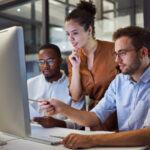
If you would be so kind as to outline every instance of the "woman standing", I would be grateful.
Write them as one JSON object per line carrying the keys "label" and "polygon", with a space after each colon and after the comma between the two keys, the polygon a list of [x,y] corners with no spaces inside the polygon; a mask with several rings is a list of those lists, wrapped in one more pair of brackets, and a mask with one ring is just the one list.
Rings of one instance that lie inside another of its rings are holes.
{"label": "woman standing", "polygon": [[[71,55],[67,59],[69,75],[69,83],[70,81],[69,90],[71,95],[74,102],[79,101],[82,95],[88,95],[90,98],[89,110],[93,108],[103,96],[107,88],[118,72],[116,68],[116,64],[113,57],[112,58],[112,53],[115,45],[111,42],[102,41],[94,39],[95,30],[94,26],[94,22],[96,11],[95,7],[91,2],[81,1],[73,11],[66,17],[65,22],[66,31],[69,37],[69,39],[72,44],[74,48]],[[114,113],[113,116],[107,119],[104,127],[96,127],[92,130],[114,130],[117,124]]]}

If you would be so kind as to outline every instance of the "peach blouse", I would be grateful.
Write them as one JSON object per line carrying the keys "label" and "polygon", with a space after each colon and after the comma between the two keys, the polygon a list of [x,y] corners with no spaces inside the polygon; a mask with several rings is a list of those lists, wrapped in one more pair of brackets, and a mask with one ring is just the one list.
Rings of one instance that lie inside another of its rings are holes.
{"label": "peach blouse", "polygon": [[[89,70],[87,64],[87,58],[83,53],[81,48],[79,51],[80,58],[81,60],[80,67],[80,71],[81,83],[83,95],[88,95],[90,98],[89,110],[91,110],[101,99],[104,95],[104,94],[110,83],[114,78],[118,72],[117,68],[116,70],[117,65],[115,62],[114,58],[112,55],[112,53],[114,49],[114,43],[110,42],[97,40],[98,41],[98,45],[97,48],[94,53],[94,58],[93,63],[92,70]],[[70,62],[68,56],[67,59],[68,68],[69,76],[69,86],[70,86],[72,75],[72,66]]]}

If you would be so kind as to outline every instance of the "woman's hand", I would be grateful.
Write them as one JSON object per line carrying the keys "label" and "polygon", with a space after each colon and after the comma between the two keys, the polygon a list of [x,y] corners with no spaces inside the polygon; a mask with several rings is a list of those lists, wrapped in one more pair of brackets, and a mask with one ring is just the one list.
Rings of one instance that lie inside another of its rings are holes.
{"label": "woman's hand", "polygon": [[79,67],[80,65],[80,61],[81,63],[80,57],[78,51],[79,50],[73,50],[71,56],[70,54],[69,59],[73,67]]}

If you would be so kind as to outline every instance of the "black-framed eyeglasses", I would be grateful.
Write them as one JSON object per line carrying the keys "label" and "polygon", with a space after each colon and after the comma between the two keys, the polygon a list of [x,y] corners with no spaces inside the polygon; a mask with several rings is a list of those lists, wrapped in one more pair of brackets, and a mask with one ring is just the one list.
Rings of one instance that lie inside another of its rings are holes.
{"label": "black-framed eyeglasses", "polygon": [[113,52],[112,54],[114,58],[115,56],[115,59],[118,55],[119,58],[124,58],[127,54],[128,52],[135,51],[135,49],[121,49],[123,50],[119,50],[118,54],[117,52]]}
{"label": "black-framed eyeglasses", "polygon": [[53,66],[55,63],[55,59],[51,59],[53,58],[49,59],[46,60],[42,59],[41,59],[38,61],[40,65],[44,65],[46,63],[50,65],[51,66]]}

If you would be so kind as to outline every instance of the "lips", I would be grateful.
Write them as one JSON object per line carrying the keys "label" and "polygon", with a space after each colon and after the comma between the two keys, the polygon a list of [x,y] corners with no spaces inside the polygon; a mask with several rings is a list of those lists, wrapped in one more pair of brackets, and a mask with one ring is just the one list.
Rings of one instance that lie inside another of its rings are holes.
{"label": "lips", "polygon": [[49,74],[51,72],[48,70],[44,70],[43,73],[45,74]]}
{"label": "lips", "polygon": [[121,64],[122,65],[119,65],[121,71],[123,69],[125,65]]}
{"label": "lips", "polygon": [[75,47],[79,44],[76,43],[72,43],[73,47]]}

